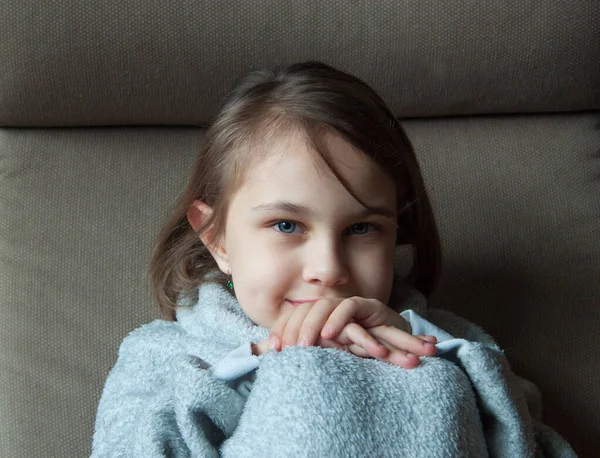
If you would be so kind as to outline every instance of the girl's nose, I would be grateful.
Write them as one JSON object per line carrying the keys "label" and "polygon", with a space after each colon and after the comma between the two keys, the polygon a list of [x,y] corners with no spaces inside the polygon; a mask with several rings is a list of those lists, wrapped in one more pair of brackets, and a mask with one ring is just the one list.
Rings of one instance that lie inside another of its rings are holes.
{"label": "girl's nose", "polygon": [[319,248],[314,247],[307,252],[305,256],[306,261],[304,266],[303,275],[304,281],[329,287],[344,285],[348,282],[349,275],[345,260],[343,258],[343,253],[340,253],[341,250],[332,243],[320,244]]}

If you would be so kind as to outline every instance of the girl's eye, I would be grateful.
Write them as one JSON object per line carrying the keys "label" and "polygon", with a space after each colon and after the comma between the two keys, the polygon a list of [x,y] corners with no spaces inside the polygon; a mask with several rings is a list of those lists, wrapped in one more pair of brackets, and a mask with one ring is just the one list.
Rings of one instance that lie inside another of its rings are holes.
{"label": "girl's eye", "polygon": [[370,223],[358,223],[353,225],[349,228],[349,232],[352,234],[357,235],[364,235],[375,229],[374,225]]}
{"label": "girl's eye", "polygon": [[297,225],[295,222],[284,220],[285,221],[280,221],[275,224],[274,227],[275,227],[277,231],[284,233],[290,234],[295,232]]}

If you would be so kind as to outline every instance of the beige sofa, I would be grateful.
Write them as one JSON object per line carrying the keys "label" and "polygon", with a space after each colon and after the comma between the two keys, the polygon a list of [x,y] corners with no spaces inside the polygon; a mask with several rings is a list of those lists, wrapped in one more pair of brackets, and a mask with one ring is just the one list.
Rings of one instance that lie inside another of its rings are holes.
{"label": "beige sofa", "polygon": [[145,274],[153,242],[187,176],[205,126],[220,99],[235,80],[250,69],[314,59],[348,70],[372,84],[403,119],[420,159],[439,223],[445,258],[445,277],[430,305],[450,309],[483,326],[501,343],[515,371],[536,382],[543,393],[546,421],[567,438],[582,457],[598,456],[600,445],[600,95],[600,3],[595,0],[520,2],[414,0],[396,1],[170,1],[146,0],[66,1],[0,0],[0,457],[77,457],[89,455],[96,406],[121,340],[130,330],[158,316]]}

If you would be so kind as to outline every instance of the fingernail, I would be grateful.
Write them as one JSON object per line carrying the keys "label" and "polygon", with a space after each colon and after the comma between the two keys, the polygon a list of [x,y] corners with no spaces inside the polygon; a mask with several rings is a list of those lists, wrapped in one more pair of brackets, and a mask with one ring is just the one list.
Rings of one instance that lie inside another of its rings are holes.
{"label": "fingernail", "polygon": [[333,327],[330,325],[326,325],[323,329],[322,334],[327,336],[331,334],[333,330]]}
{"label": "fingernail", "polygon": [[407,352],[406,355],[409,358],[414,358],[417,356],[411,353]]}
{"label": "fingernail", "polygon": [[269,349],[272,350],[276,350],[278,346],[278,338],[275,336],[271,336],[269,339]]}
{"label": "fingernail", "polygon": [[432,343],[428,342],[424,342],[423,345],[426,348],[431,348],[436,346]]}
{"label": "fingernail", "polygon": [[307,339],[303,338],[299,340],[298,345],[302,347],[308,347],[308,343]]}

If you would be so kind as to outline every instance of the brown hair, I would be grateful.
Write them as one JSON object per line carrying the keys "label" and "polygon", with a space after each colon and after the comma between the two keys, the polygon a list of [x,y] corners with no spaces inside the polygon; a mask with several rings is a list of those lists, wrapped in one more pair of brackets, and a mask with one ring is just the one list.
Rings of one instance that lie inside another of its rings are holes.
{"label": "brown hair", "polygon": [[[324,132],[334,132],[374,161],[393,178],[397,188],[398,204],[398,231],[397,244],[411,244],[413,249],[413,266],[406,280],[427,296],[434,291],[441,269],[441,247],[434,217],[414,151],[398,120],[374,90],[358,78],[318,62],[305,62],[272,71],[254,71],[240,81],[225,100],[206,134],[190,179],[178,201],[171,217],[161,232],[154,249],[149,271],[154,295],[164,319],[174,320],[178,300],[191,296],[204,281],[219,281],[222,276],[207,274],[219,272],[216,262],[197,236],[211,226],[215,234],[222,234],[230,196],[241,184],[243,173],[261,154],[248,154],[261,149],[256,147],[264,139],[290,128],[300,128],[315,151],[353,196],[362,203],[334,168],[324,140]],[[214,210],[199,232],[195,233],[187,220],[187,211],[195,200],[201,200]]]}

